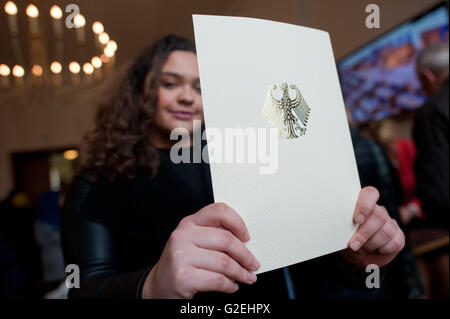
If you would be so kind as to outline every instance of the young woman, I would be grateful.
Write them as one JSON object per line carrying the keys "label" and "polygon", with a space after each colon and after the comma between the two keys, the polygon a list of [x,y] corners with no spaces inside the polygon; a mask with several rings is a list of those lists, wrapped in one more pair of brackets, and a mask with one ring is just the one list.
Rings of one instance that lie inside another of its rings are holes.
{"label": "young woman", "polygon": [[[81,273],[81,286],[70,290],[70,298],[191,298],[207,292],[207,296],[223,293],[241,296],[270,296],[277,297],[302,295],[340,296],[340,291],[353,289],[355,295],[364,294],[364,267],[368,264],[387,265],[404,246],[404,235],[394,220],[390,218],[386,210],[376,204],[379,195],[376,189],[369,187],[361,191],[354,217],[360,226],[350,241],[348,249],[290,267],[290,272],[276,270],[259,275],[257,279],[253,272],[261,265],[244,244],[251,236],[239,214],[224,203],[213,203],[209,167],[206,163],[174,164],[170,159],[170,148],[175,142],[168,137],[173,129],[182,127],[193,133],[193,120],[203,120],[203,113],[197,62],[194,45],[175,36],[167,36],[152,46],[131,67],[120,88],[98,111],[95,130],[87,137],[87,157],[82,174],[75,178],[66,200],[62,229],[63,246],[66,263],[79,265]],[[193,147],[192,142],[184,147]]]}

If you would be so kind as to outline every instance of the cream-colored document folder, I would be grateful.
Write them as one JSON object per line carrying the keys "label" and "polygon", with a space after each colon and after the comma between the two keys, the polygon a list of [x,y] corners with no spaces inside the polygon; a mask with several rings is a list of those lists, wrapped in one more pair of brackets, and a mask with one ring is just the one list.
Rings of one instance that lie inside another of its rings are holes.
{"label": "cream-colored document folder", "polygon": [[215,201],[227,203],[242,216],[249,230],[251,238],[247,245],[261,263],[260,273],[297,263],[346,248],[350,238],[357,229],[352,218],[359,192],[361,187],[329,34],[320,30],[259,19],[221,16],[194,15],[193,19],[198,60],[213,190]]}

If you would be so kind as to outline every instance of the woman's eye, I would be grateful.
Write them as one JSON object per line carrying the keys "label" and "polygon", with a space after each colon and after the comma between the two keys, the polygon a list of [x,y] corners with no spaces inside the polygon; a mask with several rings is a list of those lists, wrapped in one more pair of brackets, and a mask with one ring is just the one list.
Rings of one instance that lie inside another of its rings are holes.
{"label": "woman's eye", "polygon": [[162,83],[163,87],[168,88],[174,88],[176,85],[176,83],[172,82],[164,82]]}
{"label": "woman's eye", "polygon": [[201,87],[199,83],[197,82],[198,83],[193,83],[191,84],[193,89],[194,91],[195,89],[195,91],[200,93],[201,91]]}

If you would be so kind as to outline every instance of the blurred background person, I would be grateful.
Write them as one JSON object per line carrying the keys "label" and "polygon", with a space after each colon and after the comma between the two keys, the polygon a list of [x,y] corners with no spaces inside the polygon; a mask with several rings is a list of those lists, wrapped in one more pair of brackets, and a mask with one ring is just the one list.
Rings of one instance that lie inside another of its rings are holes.
{"label": "blurred background person", "polygon": [[414,227],[414,225],[423,221],[424,216],[421,204],[416,194],[416,181],[414,168],[417,152],[413,139],[408,137],[402,137],[393,121],[387,119],[380,124],[380,127],[376,135],[377,140],[385,151],[390,163],[394,169],[397,181],[395,184],[396,191],[398,195],[399,215],[403,224],[408,228]]}
{"label": "blurred background person", "polygon": [[417,194],[421,201],[428,221],[432,224],[448,228],[449,204],[449,111],[449,85],[448,81],[449,69],[449,45],[447,41],[427,46],[420,54],[417,61],[417,73],[420,81],[429,98],[425,104],[417,113],[413,133],[414,139],[417,149],[417,157],[415,170],[417,179]]}
{"label": "blurred background person", "polygon": [[62,208],[64,202],[65,188],[64,183],[59,190],[50,190],[41,195],[37,202],[37,218],[34,224],[34,232],[36,240],[39,246],[42,271],[42,283],[40,297],[52,290],[56,289],[65,278],[65,270],[61,244],[60,231]]}
{"label": "blurred background person", "polygon": [[34,209],[30,207],[28,197],[25,193],[18,189],[14,189],[10,193],[4,200],[0,202],[0,299],[19,300],[34,298],[38,295],[40,264],[38,249],[33,236],[33,225],[35,218],[35,213]]}
{"label": "blurred background person", "polygon": [[[395,219],[404,231],[406,227],[401,217],[401,204],[404,200],[405,196],[397,173],[388,156],[389,151],[385,152],[381,146],[372,139],[362,136],[358,130],[353,120],[348,108],[346,108],[346,112],[356,159],[361,186],[363,187],[371,185],[377,188],[380,193],[379,204],[386,207],[391,217]],[[416,262],[407,236],[404,248],[394,262],[389,266],[391,269],[388,278],[385,278],[385,283],[389,284],[394,298],[409,298],[414,299],[423,298],[425,293]]]}
{"label": "blurred background person", "polygon": [[425,91],[429,97],[427,101],[416,114],[413,132],[414,139],[417,149],[417,155],[415,169],[417,184],[417,195],[422,203],[427,229],[421,231],[428,236],[434,237],[436,236],[447,237],[447,245],[441,249],[434,250],[419,259],[419,267],[422,271],[425,283],[425,288],[429,297],[440,297],[449,298],[449,266],[448,243],[449,199],[449,87],[448,79],[449,71],[449,45],[447,41],[430,45],[421,52],[417,60],[417,74]]}

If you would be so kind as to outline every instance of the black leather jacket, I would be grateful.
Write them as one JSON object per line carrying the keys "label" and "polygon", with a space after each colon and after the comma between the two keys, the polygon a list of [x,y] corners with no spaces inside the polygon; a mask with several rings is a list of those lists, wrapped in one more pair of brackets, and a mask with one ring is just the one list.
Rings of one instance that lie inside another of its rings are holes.
{"label": "black leather jacket", "polygon": [[[69,298],[140,298],[143,284],[150,269],[158,260],[169,236],[183,217],[192,214],[213,201],[208,164],[191,165],[187,167],[172,164],[167,153],[161,153],[162,166],[157,176],[151,180],[144,176],[138,176],[131,180],[111,182],[100,180],[94,183],[88,175],[80,175],[74,179],[69,190],[63,210],[62,231],[62,244],[66,264],[75,264],[79,266],[81,274],[81,287],[70,289]],[[364,271],[353,272],[343,261],[338,252],[289,267],[291,281],[297,297],[341,297],[361,298],[385,296],[389,288],[371,292],[365,288],[365,279],[367,275]],[[286,277],[282,268],[258,275],[258,282],[249,286],[241,284],[239,290],[232,297],[288,298]],[[218,293],[200,293],[195,298],[210,297],[226,298],[230,296]]]}

